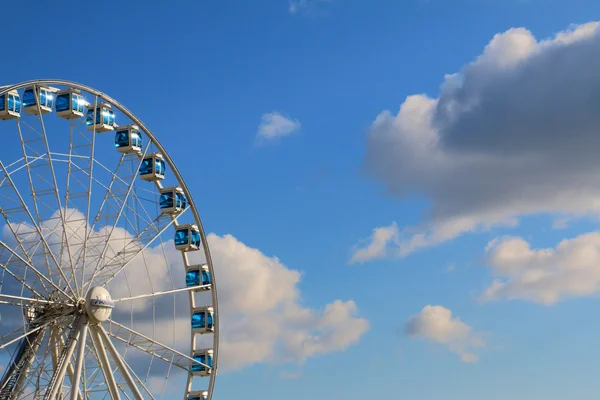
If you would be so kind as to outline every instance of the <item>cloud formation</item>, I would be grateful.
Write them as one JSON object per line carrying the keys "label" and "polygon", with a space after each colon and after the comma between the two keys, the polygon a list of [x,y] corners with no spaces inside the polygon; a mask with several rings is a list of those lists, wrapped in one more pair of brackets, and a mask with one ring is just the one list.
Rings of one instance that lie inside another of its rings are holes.
{"label": "cloud formation", "polygon": [[299,272],[288,268],[276,258],[266,256],[257,249],[251,248],[230,235],[219,236],[211,233],[208,238],[214,263],[217,267],[221,316],[223,320],[222,366],[227,369],[237,369],[256,363],[280,364],[285,363],[302,363],[309,357],[330,352],[341,351],[358,342],[362,335],[368,331],[369,325],[367,320],[358,316],[358,309],[354,301],[336,300],[326,305],[322,312],[301,305],[301,293],[298,287],[301,276]]}
{"label": "cloud formation", "polygon": [[591,295],[600,292],[600,232],[592,232],[561,241],[555,248],[532,249],[529,243],[518,237],[508,237],[495,239],[488,244],[486,261],[496,278],[483,294],[482,299],[487,301],[498,299],[519,299],[547,305],[551,305],[566,298]]}
{"label": "cloud formation", "polygon": [[461,321],[459,317],[453,317],[452,312],[448,309],[442,306],[436,305],[427,305],[422,309],[420,313],[410,318],[406,324],[405,329],[406,335],[412,338],[425,340],[444,345],[451,351],[459,355],[463,362],[473,363],[478,361],[478,357],[472,351],[478,348],[483,348],[486,344],[481,333],[473,331],[471,326]]}
{"label": "cloud formation", "polygon": [[391,225],[375,228],[371,236],[367,240],[367,245],[363,247],[357,246],[350,259],[350,263],[360,263],[387,256],[390,245],[398,245],[399,241],[399,236],[397,224],[394,221]]}
{"label": "cloud formation", "polygon": [[401,240],[394,252],[401,256],[421,248],[438,244],[465,233],[495,226],[517,224],[520,216],[542,213],[577,215],[600,211],[600,160],[598,156],[600,116],[600,23],[593,22],[579,26],[574,26],[548,39],[537,41],[530,31],[522,28],[511,29],[494,37],[480,56],[456,73],[445,76],[438,99],[419,94],[407,97],[396,116],[386,110],[377,116],[368,133],[364,166],[370,177],[384,185],[390,195],[398,198],[413,193],[426,196],[431,205],[423,225],[400,233]]}
{"label": "cloud formation", "polygon": [[[207,238],[215,267],[219,298],[219,311],[221,331],[219,371],[230,371],[261,363],[272,365],[301,364],[311,357],[344,350],[356,343],[369,329],[369,322],[360,316],[357,305],[351,300],[333,300],[319,310],[303,306],[300,287],[301,273],[286,266],[277,258],[264,255],[260,250],[249,247],[231,235],[208,234]],[[191,330],[188,293],[118,302],[113,312],[114,320],[179,351],[189,353]],[[167,239],[161,244],[159,240],[139,253],[107,286],[114,300],[185,287],[185,275],[181,253],[173,246],[172,231],[165,234]],[[123,228],[116,228],[108,247],[107,254],[117,254],[134,236]],[[44,237],[59,243],[62,236],[60,224],[53,220],[41,224]],[[149,359],[138,350],[129,348],[128,363],[147,371]],[[81,227],[76,222],[84,216],[75,210],[68,210],[73,220],[66,223],[68,232],[82,236]],[[4,282],[2,293],[20,294],[21,287],[15,279]],[[4,318],[10,311],[15,323],[20,324],[20,308],[2,308]],[[156,376],[166,373],[166,364],[153,363],[151,375]],[[187,253],[192,264],[205,262],[201,251]],[[198,339],[198,348],[212,346],[212,335],[205,335]],[[3,240],[8,243],[14,243],[14,238],[6,225],[1,230]],[[197,305],[211,304],[207,293],[196,295]],[[28,224],[20,224],[20,230],[39,237]],[[108,228],[101,227],[92,236],[92,242],[101,239],[100,233]],[[59,260],[59,256],[64,249],[57,245],[52,248]],[[92,256],[88,256],[90,274],[93,269]],[[34,276],[27,281],[38,282],[36,288],[43,288]],[[24,268],[14,269],[19,275],[25,275]],[[34,250],[39,255],[45,255],[38,245]],[[5,259],[7,255],[0,251],[0,258]],[[98,285],[106,280],[93,281]],[[64,270],[69,271],[65,261]]]}
{"label": "cloud formation", "polygon": [[297,120],[292,120],[277,112],[263,114],[257,133],[257,138],[260,140],[274,140],[282,137],[287,136],[300,130],[301,126],[300,122]]}
{"label": "cloud formation", "polygon": [[[301,302],[302,293],[299,288],[301,272],[286,267],[277,257],[268,257],[257,249],[249,247],[231,235],[220,236],[212,233],[207,236],[215,269],[218,289],[221,336],[219,367],[222,372],[242,369],[248,366],[261,363],[270,365],[301,364],[311,357],[344,350],[356,343],[369,329],[369,321],[359,316],[358,306],[351,300],[337,300],[325,305],[323,311],[305,307]],[[148,249],[144,254],[144,263],[134,264],[127,268],[127,274],[111,283],[111,292],[118,292],[122,295],[131,288],[133,295],[150,291],[150,282],[143,276],[148,275],[158,282],[169,282],[169,275],[173,276],[176,288],[184,286],[180,253],[175,249],[172,241],[167,241],[163,248],[156,247]],[[130,302],[138,320],[133,329],[149,335],[154,331],[151,316],[152,306],[156,309],[155,318],[162,327],[158,340],[165,344],[171,342],[175,331],[175,348],[184,349],[189,348],[190,332],[189,316],[184,313],[173,317],[173,300],[157,305],[148,300],[137,300]],[[187,253],[192,264],[205,262],[200,252]],[[188,310],[187,296],[179,296],[175,300],[181,309]],[[129,306],[124,311],[123,317],[129,317]],[[170,268],[165,268],[165,256]]]}

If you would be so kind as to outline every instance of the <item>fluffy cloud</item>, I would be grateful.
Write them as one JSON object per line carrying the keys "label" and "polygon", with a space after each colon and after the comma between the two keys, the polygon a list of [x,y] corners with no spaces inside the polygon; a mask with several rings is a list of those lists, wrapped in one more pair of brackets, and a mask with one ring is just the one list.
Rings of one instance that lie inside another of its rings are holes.
{"label": "fluffy cloud", "polygon": [[405,332],[409,337],[426,340],[445,345],[451,351],[459,355],[462,361],[471,363],[478,361],[478,357],[472,351],[477,348],[481,348],[485,346],[485,342],[482,334],[474,331],[471,326],[461,321],[459,317],[453,317],[452,312],[448,309],[442,306],[436,305],[427,305],[422,309],[420,313],[410,318],[406,324],[405,328]]}
{"label": "fluffy cloud", "polygon": [[497,239],[489,243],[487,249],[487,263],[491,268],[496,278],[491,285],[483,294],[483,300],[504,299],[520,299],[548,305],[553,304],[562,299],[570,297],[591,295],[600,291],[600,233],[594,232],[581,235],[571,239],[561,241],[555,248],[532,249],[529,243],[519,237],[510,237]]}
{"label": "fluffy cloud", "polygon": [[357,248],[352,255],[350,262],[352,263],[363,262],[386,256],[390,245],[398,245],[399,235],[397,224],[394,221],[391,225],[382,227],[375,228],[366,246]]}
{"label": "fluffy cloud", "polygon": [[337,300],[326,305],[323,312],[301,306],[299,289],[300,273],[287,267],[274,257],[267,257],[258,250],[249,247],[230,235],[220,236],[211,234],[208,238],[214,263],[217,267],[220,304],[223,330],[222,356],[223,368],[236,369],[255,363],[267,363],[276,364],[288,362],[302,363],[306,358],[335,351],[340,351],[357,342],[369,328],[367,320],[359,317],[356,304],[352,301]]}
{"label": "fluffy cloud", "polygon": [[[300,289],[301,273],[287,267],[277,257],[268,257],[257,249],[251,248],[230,235],[209,234],[207,238],[215,267],[219,298],[219,311],[221,328],[220,367],[223,371],[239,369],[258,363],[277,365],[289,363],[302,364],[309,357],[343,350],[356,343],[369,328],[369,322],[360,316],[355,301],[336,300],[324,306],[322,311],[302,306]],[[173,348],[188,354],[191,335],[189,315],[189,299],[187,293],[173,295],[118,302],[113,314],[114,320]],[[107,285],[113,299],[117,299],[185,287],[182,254],[175,249],[172,239],[162,243],[158,242],[147,248],[128,264],[127,268]],[[116,228],[109,245],[107,259],[116,254],[133,238],[125,229]],[[146,371],[150,359],[133,348],[127,356],[129,363]],[[56,244],[62,236],[59,226],[54,222],[41,224],[45,239],[53,238]],[[20,294],[21,287],[13,280],[5,282],[2,293]],[[102,227],[95,232],[91,242],[102,240],[100,251],[106,240],[101,234],[108,228]],[[199,251],[188,253],[191,263],[205,262]],[[151,375],[158,376],[165,373],[164,365],[154,364]],[[11,312],[15,322],[20,323],[19,308],[13,307],[3,311]],[[197,295],[197,304],[209,304],[208,293]],[[204,336],[199,341],[199,347],[211,346],[210,336]],[[2,234],[5,241],[12,243],[10,230],[5,225]],[[95,285],[105,282],[108,275],[99,274]],[[21,224],[18,229],[28,232],[33,231],[29,225]],[[78,232],[67,223],[67,230],[82,237],[83,232]],[[80,220],[82,215],[70,211],[74,221]],[[54,249],[58,260],[62,248],[56,245]],[[7,254],[0,248],[0,257],[6,258]],[[35,251],[43,256],[43,250],[39,247]],[[126,339],[128,335],[121,332],[120,336]],[[85,276],[91,275],[92,267]],[[88,254],[89,261],[95,257]]]}
{"label": "fluffy cloud", "polygon": [[257,138],[260,140],[274,140],[291,134],[300,130],[301,126],[300,121],[290,119],[277,112],[263,114],[257,133]]}
{"label": "fluffy cloud", "polygon": [[600,103],[600,24],[595,22],[571,28],[552,37],[538,42],[526,28],[511,29],[494,37],[479,57],[456,73],[445,77],[439,98],[419,94],[407,97],[396,116],[385,110],[374,120],[367,138],[365,168],[372,178],[384,185],[391,196],[400,197],[413,192],[426,196],[431,204],[427,220],[414,231],[401,232],[396,254],[401,255],[446,241],[464,233],[504,224],[515,225],[520,216],[539,213],[555,213],[567,216],[600,211],[599,147]]}

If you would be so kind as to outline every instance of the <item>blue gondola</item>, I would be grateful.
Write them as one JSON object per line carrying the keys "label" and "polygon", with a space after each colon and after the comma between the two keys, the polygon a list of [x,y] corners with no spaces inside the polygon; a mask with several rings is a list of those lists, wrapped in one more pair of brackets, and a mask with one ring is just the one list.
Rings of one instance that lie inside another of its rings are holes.
{"label": "blue gondola", "polygon": [[199,286],[198,291],[203,290],[210,290],[211,280],[209,269],[208,265],[205,264],[201,265],[193,265],[186,268],[186,287],[194,287]]}
{"label": "blue gondola", "polygon": [[166,213],[173,214],[182,212],[187,206],[187,200],[181,187],[169,187],[161,189],[160,206],[161,212]]}
{"label": "blue gondola", "polygon": [[139,173],[142,180],[150,181],[154,181],[161,180],[165,178],[165,171],[166,167],[165,162],[162,155],[158,153],[152,153],[144,158],[140,166]]}
{"label": "blue gondola", "polygon": [[87,111],[86,118],[86,124],[88,127],[88,129],[99,133],[111,131],[116,127],[115,119],[115,115],[110,104],[106,103],[99,103],[94,109],[93,105],[89,106]]}
{"label": "blue gondola", "polygon": [[16,90],[11,90],[0,97],[0,120],[6,120],[19,118],[21,113],[22,105],[21,100],[19,94]]}
{"label": "blue gondola", "polygon": [[199,363],[192,363],[191,370],[192,374],[196,376],[207,376],[212,373],[213,359],[213,349],[202,349],[200,350],[194,350],[192,358]]}
{"label": "blue gondola", "polygon": [[191,251],[198,250],[201,245],[201,239],[199,231],[197,226],[192,224],[180,225],[176,230],[175,237],[175,245],[177,250],[184,251]]}
{"label": "blue gondola", "polygon": [[194,333],[202,334],[207,333],[214,332],[214,311],[212,307],[199,307],[194,309],[192,314],[191,321],[192,329]]}
{"label": "blue gondola", "polygon": [[186,400],[207,400],[208,398],[208,391],[191,391],[187,396]]}
{"label": "blue gondola", "polygon": [[[48,87],[40,86],[26,89],[23,94],[23,109],[27,112],[33,114],[37,114],[41,113],[44,114],[52,112],[54,104],[54,93],[58,91],[58,89]],[[38,105],[38,99],[39,101],[39,108]]]}
{"label": "blue gondola", "polygon": [[123,153],[137,152],[137,153],[141,152],[142,140],[140,129],[137,125],[125,125],[127,126],[122,126],[117,129],[115,135],[115,146],[117,151]]}
{"label": "blue gondola", "polygon": [[57,116],[67,119],[74,119],[83,117],[85,114],[85,108],[90,105],[84,99],[80,91],[79,90],[70,88],[70,89],[59,91],[56,95],[55,108]]}

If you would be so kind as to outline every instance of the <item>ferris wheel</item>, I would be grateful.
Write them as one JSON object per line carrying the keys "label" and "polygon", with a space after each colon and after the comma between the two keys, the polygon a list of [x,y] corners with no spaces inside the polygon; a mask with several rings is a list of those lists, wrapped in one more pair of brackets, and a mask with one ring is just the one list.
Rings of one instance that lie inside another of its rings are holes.
{"label": "ferris wheel", "polygon": [[[38,80],[0,87],[0,307],[0,371],[0,399],[152,399],[182,397],[187,400],[211,399],[217,370],[219,327],[215,276],[206,237],[195,204],[177,168],[156,137],[136,116],[112,98],[88,86],[61,80]],[[188,132],[168,132],[188,139],[186,146],[196,139]]]}

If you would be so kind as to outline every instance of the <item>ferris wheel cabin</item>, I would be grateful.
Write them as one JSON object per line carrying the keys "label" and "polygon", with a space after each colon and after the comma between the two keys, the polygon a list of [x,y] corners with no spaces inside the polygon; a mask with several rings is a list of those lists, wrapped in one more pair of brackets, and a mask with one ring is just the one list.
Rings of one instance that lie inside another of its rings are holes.
{"label": "ferris wheel cabin", "polygon": [[186,286],[189,287],[201,286],[200,290],[210,290],[211,280],[210,275],[209,268],[207,264],[200,265],[194,265],[186,267]]}
{"label": "ferris wheel cabin", "polygon": [[132,125],[121,126],[116,130],[115,139],[115,146],[117,151],[123,153],[127,153],[134,152],[138,153],[141,152],[142,140],[140,129],[137,125],[131,124]]}
{"label": "ferris wheel cabin", "polygon": [[164,159],[162,155],[158,153],[153,153],[143,158],[139,171],[141,179],[147,181],[156,181],[161,180],[165,178],[165,170],[166,168]]}
{"label": "ferris wheel cabin", "polygon": [[[42,86],[37,87],[26,88],[23,95],[23,109],[27,112],[33,114],[46,114],[53,111],[54,101],[54,93],[58,92],[58,89]],[[38,99],[39,101],[39,108],[38,105]]]}
{"label": "ferris wheel cabin", "polygon": [[204,400],[208,399],[208,391],[192,391],[187,395],[186,400]]}
{"label": "ferris wheel cabin", "polygon": [[83,117],[85,114],[85,108],[90,105],[84,99],[80,91],[79,90],[70,88],[70,89],[60,91],[56,94],[55,109],[58,116],[69,120]]}
{"label": "ferris wheel cabin", "polygon": [[199,249],[201,244],[201,240],[200,235],[198,228],[195,224],[187,224],[179,226],[176,230],[175,239],[175,245],[177,250],[184,251],[194,251]]}
{"label": "ferris wheel cabin", "polygon": [[198,307],[193,310],[191,321],[193,333],[201,334],[214,332],[214,312],[212,307]]}
{"label": "ferris wheel cabin", "polygon": [[22,105],[21,100],[19,94],[17,90],[11,90],[0,97],[0,120],[6,120],[19,118],[20,116]]}
{"label": "ferris wheel cabin", "polygon": [[174,214],[182,212],[187,206],[187,200],[181,187],[169,187],[161,189],[160,202],[160,208],[162,213]]}
{"label": "ferris wheel cabin", "polygon": [[96,106],[95,110],[93,105],[89,106],[86,116],[86,124],[88,127],[88,129],[94,131],[98,133],[106,132],[114,130],[115,126],[115,115],[110,104],[106,103],[101,103]]}
{"label": "ferris wheel cabin", "polygon": [[199,363],[192,363],[191,369],[192,375],[197,376],[208,376],[212,373],[213,359],[213,349],[203,349],[199,350],[195,350],[193,353],[193,359]]}

